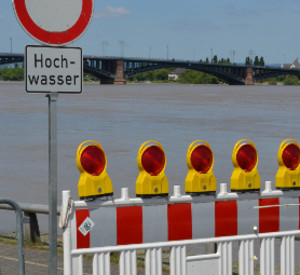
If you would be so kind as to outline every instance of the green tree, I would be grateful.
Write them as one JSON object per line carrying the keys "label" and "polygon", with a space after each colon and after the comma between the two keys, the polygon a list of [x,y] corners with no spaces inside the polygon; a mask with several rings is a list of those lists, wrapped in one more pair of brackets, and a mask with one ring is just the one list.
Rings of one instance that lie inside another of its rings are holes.
{"label": "green tree", "polygon": [[217,84],[225,81],[223,81],[212,75],[197,71],[193,70],[186,70],[180,77],[178,81],[180,83],[199,84]]}
{"label": "green tree", "polygon": [[258,56],[255,56],[254,62],[254,66],[259,66],[260,64]]}
{"label": "green tree", "polygon": [[6,67],[8,68],[3,68],[1,71],[1,78],[6,81],[19,81],[24,79],[24,69],[20,67],[10,68]]}
{"label": "green tree", "polygon": [[263,57],[260,57],[259,64],[259,66],[265,66],[265,62]]}
{"label": "green tree", "polygon": [[168,80],[168,75],[169,71],[166,69],[162,69],[154,71],[154,79],[157,80],[163,81],[164,80]]}
{"label": "green tree", "polygon": [[247,55],[245,62],[246,67],[248,65],[252,65],[252,59],[248,56]]}
{"label": "green tree", "polygon": [[167,82],[168,80],[168,75],[172,70],[173,72],[174,68],[169,68],[167,69],[161,69],[153,71],[145,72],[146,73],[141,73],[135,76],[130,78],[131,81],[135,80],[136,81],[142,81],[140,82],[147,81],[162,81]]}
{"label": "green tree", "polygon": [[211,63],[216,64],[218,63],[218,59],[217,55],[213,55],[215,56],[213,57]]}
{"label": "green tree", "polygon": [[297,76],[287,75],[283,82],[285,86],[286,85],[299,85],[299,80]]}
{"label": "green tree", "polygon": [[225,59],[226,58],[222,58],[217,62],[220,64],[231,64],[230,59],[229,58]]}

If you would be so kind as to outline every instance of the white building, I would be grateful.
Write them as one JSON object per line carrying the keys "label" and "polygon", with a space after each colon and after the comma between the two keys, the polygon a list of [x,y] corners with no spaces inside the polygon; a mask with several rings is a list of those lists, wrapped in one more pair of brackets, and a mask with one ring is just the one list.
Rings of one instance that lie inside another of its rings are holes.
{"label": "white building", "polygon": [[298,58],[296,58],[294,62],[291,64],[282,64],[282,68],[289,69],[298,69],[300,68],[300,64],[298,60]]}
{"label": "white building", "polygon": [[186,69],[180,68],[178,68],[168,74],[168,80],[171,80],[176,81],[185,70]]}

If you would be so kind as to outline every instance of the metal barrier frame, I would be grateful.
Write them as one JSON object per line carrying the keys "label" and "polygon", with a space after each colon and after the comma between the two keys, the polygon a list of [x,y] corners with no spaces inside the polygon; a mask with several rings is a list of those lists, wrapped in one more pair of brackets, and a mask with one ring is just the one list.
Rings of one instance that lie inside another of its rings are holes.
{"label": "metal barrier frame", "polygon": [[[162,248],[171,248],[170,259],[170,275],[184,275],[199,274],[199,270],[204,270],[207,275],[209,266],[218,267],[218,274],[223,275],[232,275],[232,242],[239,241],[239,251],[238,255],[239,265],[239,274],[250,275],[254,275],[254,262],[255,258],[254,251],[254,240],[260,239],[260,273],[266,275],[273,275],[275,267],[275,252],[274,248],[275,238],[281,240],[280,247],[281,262],[280,260],[281,275],[291,275],[295,274],[294,268],[295,260],[295,236],[300,234],[300,230],[282,232],[242,235],[227,237],[210,238],[179,241],[153,243],[133,245],[127,245],[104,247],[85,249],[75,249],[70,251],[70,257],[66,257],[64,263],[64,275],[71,275],[83,274],[83,255],[93,255],[93,275],[110,275],[110,254],[116,251],[120,253],[119,269],[121,275],[132,275],[137,274],[137,262],[136,251],[142,249],[146,250],[145,257],[145,275],[162,275]],[[208,244],[211,243],[217,243],[217,253],[193,256],[186,256],[186,245]]]}
{"label": "metal barrier frame", "polygon": [[[100,274],[110,275],[110,254],[113,252],[120,252],[119,270],[121,275],[132,275],[137,274],[137,250],[145,250],[145,267],[146,275],[162,275],[162,248],[171,248],[170,259],[170,275],[186,275],[199,274],[199,270],[205,270],[206,274],[232,275],[232,243],[238,241],[239,243],[239,274],[248,275],[254,275],[254,263],[255,259],[254,250],[254,240],[260,240],[260,266],[261,274],[268,275],[274,275],[275,265],[274,249],[275,245],[275,238],[281,238],[280,250],[281,252],[281,275],[294,275],[295,253],[295,241],[300,235],[300,231],[297,226],[295,229],[286,228],[279,232],[259,233],[257,226],[253,227],[251,232],[238,235],[233,234],[229,234],[225,237],[215,237],[205,236],[187,240],[177,241],[166,241],[125,245],[112,245],[104,246],[98,245],[91,248],[78,248],[74,247],[72,226],[70,220],[74,218],[73,213],[74,209],[97,209],[100,205],[105,208],[108,207],[156,204],[157,200],[143,200],[140,198],[129,198],[127,188],[122,188],[121,193],[121,198],[110,201],[96,202],[74,201],[70,195],[70,191],[63,191],[62,196],[61,217],[63,232],[64,254],[64,275],[81,275],[83,271],[83,255],[88,254],[93,254],[93,274],[102,275]],[[261,198],[276,198],[280,197],[284,198],[284,193],[279,190],[271,190],[271,182],[267,181],[265,187],[265,189],[258,194],[240,194],[227,192],[227,184],[221,184],[220,192],[216,197],[208,196],[199,198],[195,198],[188,195],[181,195],[180,186],[174,186],[174,195],[168,198],[168,203],[174,203],[189,202],[195,199],[207,202],[212,200],[217,201],[237,200],[238,198],[245,199],[254,197]],[[217,245],[216,253],[192,256],[187,256],[187,252],[186,245],[210,245],[212,246]],[[299,208],[299,203],[288,204],[284,203],[282,205],[260,206],[252,206],[253,209],[267,207],[286,207],[292,205]],[[287,194],[294,199],[300,197],[299,191]],[[104,237],[105,232],[102,232],[102,237]],[[212,272],[207,272],[210,268]]]}
{"label": "metal barrier frame", "polygon": [[22,211],[18,203],[10,199],[0,198],[0,204],[6,204],[10,205],[15,211],[16,213],[16,228],[17,232],[18,250],[18,265],[19,275],[24,275],[25,273],[25,269],[24,252],[24,248],[23,229],[23,216]]}

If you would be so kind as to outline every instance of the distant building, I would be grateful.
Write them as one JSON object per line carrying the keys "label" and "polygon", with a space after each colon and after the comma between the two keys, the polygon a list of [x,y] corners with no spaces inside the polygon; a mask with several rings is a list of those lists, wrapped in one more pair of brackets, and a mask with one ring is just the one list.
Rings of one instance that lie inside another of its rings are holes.
{"label": "distant building", "polygon": [[168,80],[172,80],[176,81],[185,70],[186,69],[180,68],[178,68],[168,74]]}
{"label": "distant building", "polygon": [[282,68],[287,69],[300,69],[300,64],[298,60],[298,58],[296,58],[294,62],[291,64],[282,64]]}

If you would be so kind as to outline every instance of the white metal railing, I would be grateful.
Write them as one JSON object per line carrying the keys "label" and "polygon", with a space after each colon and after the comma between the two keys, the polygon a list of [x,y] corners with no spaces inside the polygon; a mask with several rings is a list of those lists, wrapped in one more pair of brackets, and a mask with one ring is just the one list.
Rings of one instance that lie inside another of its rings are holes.
{"label": "white metal railing", "polygon": [[[26,213],[44,214],[48,215],[49,213],[49,206],[47,205],[36,204],[19,202],[18,203],[22,211]],[[9,210],[15,210],[9,205],[3,204],[5,205],[0,205],[0,209]],[[59,215],[61,210],[61,206],[57,206],[57,215]]]}
{"label": "white metal railing", "polygon": [[[145,275],[162,275],[162,249],[166,248],[170,248],[170,253],[169,257],[170,265],[170,275],[177,275],[210,274],[232,275],[232,248],[233,242],[238,242],[238,262],[239,274],[250,275],[254,275],[254,262],[256,258],[254,254],[254,240],[260,240],[260,273],[266,275],[271,275],[275,274],[275,239],[280,239],[280,275],[291,275],[295,274],[295,236],[300,234],[300,230],[280,232],[244,235],[225,237],[199,239],[179,241],[151,243],[146,244],[113,246],[84,249],[75,249],[70,251],[70,257],[65,257],[64,265],[65,275],[70,274],[75,275],[83,273],[83,255],[93,255],[93,275],[110,275],[110,254],[116,252],[120,252],[119,269],[121,275],[132,275],[137,274],[137,250],[145,250]],[[217,243],[217,253],[192,256],[188,256],[186,247],[190,245]]]}
{"label": "white metal railing", "polygon": [[[46,205],[27,203],[17,202],[20,207],[20,208],[24,213],[24,217],[23,222],[24,220],[25,238],[27,240],[33,242],[40,240],[40,234],[39,225],[38,221],[37,214],[44,214],[48,215],[49,213],[49,207],[50,206]],[[14,210],[14,209],[11,205],[5,204],[1,204],[0,209],[9,210]],[[57,215],[59,215],[61,210],[61,206],[57,206],[57,212],[56,210]]]}

